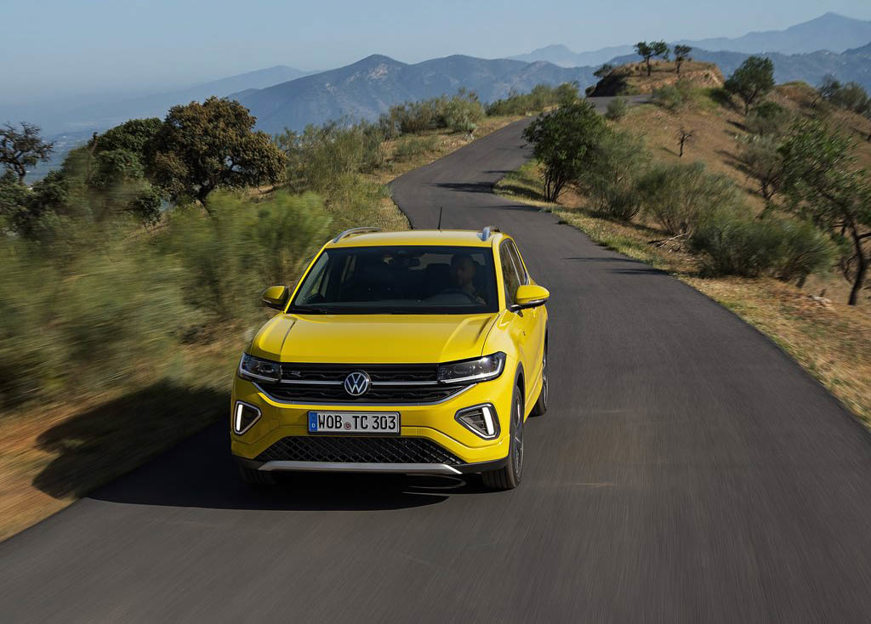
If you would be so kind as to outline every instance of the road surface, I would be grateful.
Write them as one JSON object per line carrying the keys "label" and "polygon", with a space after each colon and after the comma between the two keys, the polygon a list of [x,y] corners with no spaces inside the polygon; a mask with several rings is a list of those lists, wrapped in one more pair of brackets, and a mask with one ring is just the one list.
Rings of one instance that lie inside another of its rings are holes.
{"label": "road surface", "polygon": [[551,290],[551,407],[547,416],[527,422],[524,482],[516,492],[491,493],[472,482],[438,478],[304,475],[271,492],[250,491],[236,481],[223,426],[215,426],[33,528],[0,545],[0,619],[5,622],[241,621],[372,622],[868,622],[871,618],[871,438],[827,392],[762,335],[710,300],[665,274],[596,245],[552,216],[492,195],[491,184],[527,159],[519,122],[394,182],[394,196],[416,227],[433,227],[443,206],[443,227],[476,228],[493,223],[516,236],[534,277]]}

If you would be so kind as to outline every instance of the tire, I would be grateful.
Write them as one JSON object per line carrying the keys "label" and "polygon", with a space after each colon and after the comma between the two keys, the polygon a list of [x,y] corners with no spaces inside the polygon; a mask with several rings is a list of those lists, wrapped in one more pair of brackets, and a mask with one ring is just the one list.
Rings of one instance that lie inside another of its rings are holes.
{"label": "tire", "polygon": [[270,472],[257,470],[240,465],[238,467],[241,480],[248,485],[274,485],[276,482],[276,476]]}
{"label": "tire", "polygon": [[515,386],[512,405],[512,412],[509,427],[509,434],[510,438],[508,460],[505,466],[497,470],[484,472],[481,476],[485,487],[496,490],[510,490],[515,488],[520,484],[522,475],[524,446],[523,439],[523,424],[524,407],[522,394],[519,388]]}
{"label": "tire", "polygon": [[548,396],[547,355],[547,344],[545,344],[542,366],[542,384],[540,392],[536,402],[531,411],[531,416],[538,417],[542,416],[547,412]]}

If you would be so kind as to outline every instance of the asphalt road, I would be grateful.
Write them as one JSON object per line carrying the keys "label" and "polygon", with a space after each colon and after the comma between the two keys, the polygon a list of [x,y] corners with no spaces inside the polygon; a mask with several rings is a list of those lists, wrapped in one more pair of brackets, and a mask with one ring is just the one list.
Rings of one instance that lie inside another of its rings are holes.
{"label": "asphalt road", "polygon": [[474,622],[871,622],[871,438],[836,401],[767,339],[722,308],[669,276],[598,246],[551,216],[491,195],[491,184],[529,156],[520,137],[523,121],[397,180],[393,193],[416,227],[434,227],[440,205],[444,208],[443,227],[477,228],[492,223],[515,235],[535,278],[551,289],[551,410],[545,417],[528,421],[525,480],[517,491],[493,494],[465,481],[421,477],[302,476],[271,492],[250,492],[235,481],[223,429],[215,427],[0,546],[0,621],[145,621]]}

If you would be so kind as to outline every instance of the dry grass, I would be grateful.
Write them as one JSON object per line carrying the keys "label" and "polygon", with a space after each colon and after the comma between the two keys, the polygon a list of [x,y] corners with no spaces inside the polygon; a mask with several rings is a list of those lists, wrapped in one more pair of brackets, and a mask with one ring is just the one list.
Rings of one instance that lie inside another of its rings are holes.
{"label": "dry grass", "polygon": [[517,200],[533,204],[555,213],[565,222],[583,231],[593,240],[626,255],[646,262],[675,276],[726,307],[770,337],[824,385],[871,428],[871,311],[867,307],[852,307],[838,301],[818,301],[805,291],[771,278],[701,278],[699,258],[675,246],[656,247],[649,242],[666,238],[662,232],[645,225],[617,223],[597,216],[583,207],[584,198],[567,192],[557,205],[543,201],[540,170],[533,161],[507,176],[497,184],[497,192]]}
{"label": "dry grass", "polygon": [[[386,158],[385,164],[370,176],[372,180],[382,184],[386,184],[394,179],[407,172],[430,163],[478,139],[521,119],[521,116],[500,116],[496,117],[485,117],[480,123],[472,136],[465,133],[450,133],[446,131],[432,131],[409,137],[403,137],[385,142],[384,147]],[[396,158],[397,147],[403,142],[408,140],[430,143],[432,149],[427,149],[409,158]]]}
{"label": "dry grass", "polygon": [[[737,158],[739,137],[745,134],[743,126],[744,117],[739,110],[720,107],[702,91],[693,105],[675,112],[671,112],[651,104],[632,107],[620,122],[610,122],[614,126],[642,136],[655,161],[669,163],[702,161],[709,171],[728,176],[744,191],[747,204],[758,212],[766,206],[756,184],[738,167]],[[855,155],[857,164],[871,171],[871,142],[867,141],[871,128],[871,120],[843,110],[830,109],[827,116],[828,121],[854,140],[856,147]],[[815,90],[803,83],[790,83],[776,87],[769,99],[801,115],[811,114],[818,103]],[[846,301],[851,287],[840,275],[830,273],[823,275],[811,275],[805,285],[805,290],[816,294],[824,291],[827,297],[838,302]],[[679,158],[678,133],[683,128],[692,131],[693,135],[685,147],[684,158]],[[563,201],[568,205],[582,205],[579,198],[568,195]]]}

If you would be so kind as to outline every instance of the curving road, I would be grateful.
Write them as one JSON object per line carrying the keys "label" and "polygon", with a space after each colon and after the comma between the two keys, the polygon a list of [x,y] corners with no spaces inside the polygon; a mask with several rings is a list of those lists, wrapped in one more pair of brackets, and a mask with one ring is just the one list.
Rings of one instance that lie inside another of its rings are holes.
{"label": "curving road", "polygon": [[492,183],[529,157],[520,137],[522,121],[394,182],[394,196],[416,227],[432,227],[443,205],[443,227],[476,228],[493,222],[516,236],[536,279],[551,289],[552,410],[543,418],[528,421],[525,483],[513,493],[490,493],[460,481],[406,477],[304,476],[273,492],[250,492],[236,482],[226,451],[226,433],[217,426],[0,546],[0,618],[5,622],[195,621],[420,622],[868,622],[871,614],[871,438],[832,397],[766,338],[708,299],[661,272],[600,247],[551,216],[491,195]]}

